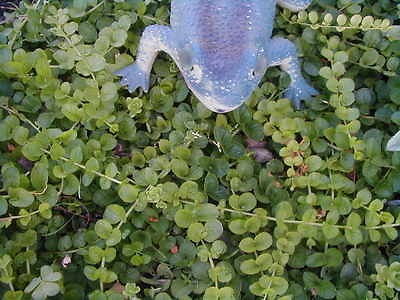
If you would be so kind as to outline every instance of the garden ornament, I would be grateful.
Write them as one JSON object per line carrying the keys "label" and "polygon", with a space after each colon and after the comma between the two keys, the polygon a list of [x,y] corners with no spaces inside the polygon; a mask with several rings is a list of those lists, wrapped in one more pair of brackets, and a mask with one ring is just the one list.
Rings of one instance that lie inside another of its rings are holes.
{"label": "garden ornament", "polygon": [[127,85],[130,93],[140,86],[146,93],[149,88],[149,81],[151,69],[158,52],[163,51],[173,58],[180,70],[188,86],[194,94],[206,107],[215,112],[223,113],[231,111],[243,104],[257,87],[268,67],[279,66],[290,75],[291,83],[286,92],[285,96],[293,101],[295,106],[299,108],[301,100],[306,100],[318,92],[308,84],[302,75],[295,45],[288,40],[280,37],[272,38],[272,33],[276,4],[294,11],[304,10],[310,4],[312,0],[173,0],[171,12],[171,26],[151,25],[146,28],[141,38],[137,54],[136,62],[114,73],[123,77],[120,84]]}

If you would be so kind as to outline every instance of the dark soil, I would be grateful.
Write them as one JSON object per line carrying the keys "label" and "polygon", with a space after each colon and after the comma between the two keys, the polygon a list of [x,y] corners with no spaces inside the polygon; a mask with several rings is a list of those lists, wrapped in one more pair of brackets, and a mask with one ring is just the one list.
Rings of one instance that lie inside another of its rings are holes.
{"label": "dark soil", "polygon": [[0,21],[1,23],[4,19],[4,13],[7,12],[14,10],[15,10],[16,6],[17,8],[20,1],[21,3],[21,0],[0,0]]}

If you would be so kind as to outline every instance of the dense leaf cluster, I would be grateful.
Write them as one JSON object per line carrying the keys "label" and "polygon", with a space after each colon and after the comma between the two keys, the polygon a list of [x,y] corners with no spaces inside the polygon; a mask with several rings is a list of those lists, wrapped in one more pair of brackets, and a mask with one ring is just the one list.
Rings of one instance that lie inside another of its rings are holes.
{"label": "dense leaf cluster", "polygon": [[0,31],[0,295],[4,300],[29,299],[203,299],[207,300],[254,299],[396,299],[400,290],[399,203],[396,197],[400,191],[400,153],[385,152],[386,141],[397,131],[400,124],[400,30],[394,25],[400,21],[399,1],[345,0],[321,0],[305,12],[295,13],[279,9],[274,33],[295,41],[302,57],[304,72],[322,94],[304,104],[304,109],[297,111],[281,96],[290,79],[276,67],[268,71],[261,85],[245,105],[230,114],[218,115],[206,109],[188,90],[176,66],[167,56],[161,55],[155,64],[151,92],[130,94],[120,86],[112,72],[132,62],[144,27],[152,23],[168,24],[170,2],[166,0],[99,1],[95,0],[36,0],[7,15]]}

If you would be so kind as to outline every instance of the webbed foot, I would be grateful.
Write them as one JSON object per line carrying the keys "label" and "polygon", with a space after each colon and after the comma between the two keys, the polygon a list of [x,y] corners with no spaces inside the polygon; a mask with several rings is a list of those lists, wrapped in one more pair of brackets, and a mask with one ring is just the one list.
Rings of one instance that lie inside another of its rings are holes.
{"label": "webbed foot", "polygon": [[139,68],[137,64],[132,64],[115,72],[114,73],[115,75],[123,77],[122,78],[120,82],[122,86],[128,86],[128,90],[132,93],[133,92],[139,87],[140,87],[146,92],[148,91],[149,87],[149,75]]}
{"label": "webbed foot", "polygon": [[122,77],[121,84],[125,86],[127,85],[130,92],[134,91],[139,87],[143,88],[146,93],[149,88],[150,75],[153,63],[159,51],[164,51],[170,55],[175,61],[177,56],[176,53],[177,51],[176,40],[172,30],[168,26],[154,25],[149,25],[145,30],[141,38],[138,49],[135,63],[115,72],[114,74]]}
{"label": "webbed foot", "polygon": [[288,40],[279,37],[271,40],[268,49],[268,58],[270,66],[280,66],[283,71],[287,72],[291,79],[291,83],[284,96],[291,99],[295,107],[299,109],[302,100],[308,100],[311,96],[319,94],[317,90],[316,90],[308,84],[302,75],[296,47],[293,43]]}
{"label": "webbed foot", "polygon": [[300,108],[301,104],[301,100],[307,101],[308,100],[313,96],[317,95],[320,93],[319,92],[307,83],[305,79],[301,77],[302,78],[298,78],[294,83],[292,80],[292,82],[288,88],[285,93],[285,97],[291,100],[294,106],[298,109]]}
{"label": "webbed foot", "polygon": [[277,3],[281,6],[290,10],[294,12],[297,12],[306,9],[312,2],[312,0],[278,0]]}

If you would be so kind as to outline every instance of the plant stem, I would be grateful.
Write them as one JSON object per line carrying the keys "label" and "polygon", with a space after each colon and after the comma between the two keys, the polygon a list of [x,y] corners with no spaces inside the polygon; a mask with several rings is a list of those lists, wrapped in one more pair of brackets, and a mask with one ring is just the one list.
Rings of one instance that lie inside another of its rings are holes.
{"label": "plant stem", "polygon": [[0,218],[0,222],[4,222],[27,217],[32,216],[39,213],[41,211],[37,210],[35,211],[34,211],[26,215],[11,216],[7,217]]}
{"label": "plant stem", "polygon": [[72,220],[75,214],[73,214],[71,218],[70,216],[70,219],[57,229],[55,231],[41,235],[44,237],[48,237],[56,234],[59,232],[69,224]]}
{"label": "plant stem", "polygon": [[[130,215],[133,211],[139,201],[139,197],[131,206],[128,210],[125,215],[125,220],[127,220]],[[119,228],[127,221],[121,220],[117,227],[118,230]]]}
{"label": "plant stem", "polygon": [[0,107],[5,110],[11,114],[13,114],[19,119],[22,121],[27,123],[32,127],[38,132],[40,132],[40,128],[27,118],[21,113],[15,110],[14,108],[6,106],[7,105],[1,105]]}
{"label": "plant stem", "polygon": [[[285,220],[280,220],[274,217],[266,216],[265,217],[266,219],[270,221],[277,222],[275,223],[282,222],[288,224],[296,224],[300,225],[301,224],[320,227],[322,227],[326,224],[320,223],[310,222],[295,220],[291,220],[283,219]],[[219,210],[228,212],[240,214],[253,217],[255,216],[259,216],[259,215],[252,213],[226,208],[220,207],[218,207]],[[330,225],[337,228],[346,229],[352,229],[351,227],[342,225]],[[191,205],[195,205],[195,203],[187,201],[182,201],[183,203]]]}
{"label": "plant stem", "polygon": [[141,17],[152,21],[156,23],[158,23],[164,25],[168,25],[167,23],[161,20],[147,15],[144,15]]}
{"label": "plant stem", "polygon": [[[211,256],[211,254],[208,248],[203,241],[201,241],[202,245],[207,249],[208,257],[209,262],[212,269],[216,268],[215,267],[214,261],[213,260]],[[215,278],[215,286],[218,290],[218,278]]]}
{"label": "plant stem", "polygon": [[[112,177],[106,175],[102,173],[95,171],[88,171],[100,177],[106,178],[107,179],[119,185],[121,185],[123,182]],[[87,168],[83,165],[75,162],[68,158],[64,157],[60,157],[60,160],[71,163],[77,167],[87,171]],[[45,153],[49,155],[50,155],[50,151],[47,150],[42,148],[41,150]]]}
{"label": "plant stem", "polygon": [[379,229],[392,228],[400,227],[400,224],[382,224],[384,225],[380,225],[371,227],[365,227],[365,229],[370,230],[375,230]]}
{"label": "plant stem", "polygon": [[79,252],[79,251],[87,248],[88,247],[80,247],[82,248],[72,249],[74,250],[61,251],[47,252],[49,253],[56,254],[60,254],[64,255],[69,254],[73,254]]}
{"label": "plant stem", "polygon": [[[266,216],[265,218],[268,220],[278,223],[278,222],[282,222],[288,224],[301,224],[313,226],[322,227],[326,224],[320,223],[310,222],[295,220],[291,220],[283,219],[285,220],[280,220],[274,217]],[[249,216],[258,216],[258,215],[251,213],[244,212],[226,208],[218,208],[221,210],[233,213],[237,213]],[[351,229],[351,227],[342,225],[331,225],[337,228],[346,229]]]}
{"label": "plant stem", "polygon": [[[29,274],[31,274],[30,265],[29,259],[26,259],[26,266],[27,274],[31,275]],[[26,247],[26,251],[29,251],[29,247]]]}
{"label": "plant stem", "polygon": [[86,12],[84,16],[86,16],[90,14],[96,10],[106,2],[104,0],[102,1],[92,8]]}
{"label": "plant stem", "polygon": [[[351,230],[353,229],[353,227],[345,225],[327,224],[321,223],[311,222],[296,220],[291,220],[285,219],[281,220],[277,218],[268,216],[264,216],[267,220],[272,221],[278,223],[280,222],[288,224],[306,225],[318,227],[322,227],[326,225],[332,226],[334,228]],[[371,227],[365,226],[360,226],[360,228],[362,228],[366,230],[375,230],[389,228],[393,228],[400,227],[400,224],[394,223],[396,224],[385,224]],[[219,210],[243,215],[253,217],[258,217],[259,215],[252,213],[226,208],[221,207],[217,207]],[[194,205],[197,204],[189,201],[188,201],[181,201],[182,203],[190,205]]]}
{"label": "plant stem", "polygon": [[[267,288],[265,292],[265,294],[263,300],[266,300],[268,295],[268,293],[270,289],[272,284],[272,280],[270,280]],[[271,278],[275,276],[275,269],[272,274]]]}
{"label": "plant stem", "polygon": [[[100,285],[100,289],[102,293],[104,290],[104,286],[102,281],[101,278],[99,281]],[[101,262],[101,268],[104,268],[105,266],[105,258],[103,255]]]}

